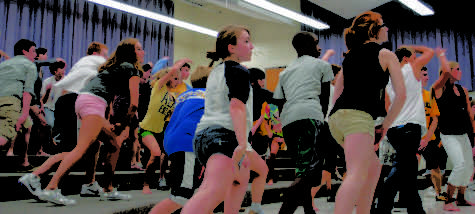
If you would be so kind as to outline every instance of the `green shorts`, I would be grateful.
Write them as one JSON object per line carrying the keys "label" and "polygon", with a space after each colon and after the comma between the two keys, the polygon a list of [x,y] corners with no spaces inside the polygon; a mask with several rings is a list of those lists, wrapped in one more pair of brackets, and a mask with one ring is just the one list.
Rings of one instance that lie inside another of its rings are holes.
{"label": "green shorts", "polygon": [[336,111],[333,115],[330,116],[329,121],[330,130],[332,135],[337,142],[343,146],[345,137],[351,134],[360,133],[369,133],[374,139],[375,133],[375,123],[371,115],[363,111],[351,109],[341,109]]}
{"label": "green shorts", "polygon": [[139,142],[143,143],[142,139],[146,137],[147,136],[152,135],[155,139],[159,145],[159,147],[162,152],[162,153],[166,153],[165,152],[163,144],[164,136],[164,131],[160,133],[157,133],[143,129],[140,127],[139,126],[138,134],[139,138]]}

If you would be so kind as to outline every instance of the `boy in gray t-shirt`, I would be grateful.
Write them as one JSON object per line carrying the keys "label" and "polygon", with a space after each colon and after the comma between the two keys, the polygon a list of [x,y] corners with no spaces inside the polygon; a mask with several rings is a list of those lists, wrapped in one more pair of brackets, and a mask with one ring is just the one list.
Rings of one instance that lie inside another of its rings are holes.
{"label": "boy in gray t-shirt", "polygon": [[294,36],[292,43],[298,54],[298,58],[287,67],[279,76],[279,80],[274,93],[274,98],[286,100],[282,110],[281,119],[283,127],[284,139],[288,148],[296,162],[296,179],[289,188],[279,213],[293,213],[297,207],[302,203],[305,213],[315,213],[312,206],[311,187],[320,182],[323,165],[323,151],[322,146],[316,143],[325,142],[324,137],[321,133],[324,123],[325,114],[327,111],[329,99],[330,83],[334,79],[331,67],[329,63],[319,59],[320,51],[318,44],[318,39],[315,34],[308,32],[300,32]]}

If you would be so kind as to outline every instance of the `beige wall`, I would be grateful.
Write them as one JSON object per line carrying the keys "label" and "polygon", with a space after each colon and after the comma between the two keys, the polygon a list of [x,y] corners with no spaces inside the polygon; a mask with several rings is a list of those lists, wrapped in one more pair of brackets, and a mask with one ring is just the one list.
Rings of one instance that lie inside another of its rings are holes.
{"label": "beige wall", "polygon": [[[243,64],[249,67],[258,67],[262,69],[272,67],[283,66],[288,64],[297,57],[296,53],[291,44],[291,40],[294,34],[300,30],[300,24],[294,21],[292,25],[288,24],[258,20],[223,8],[212,6],[205,9],[191,6],[182,2],[181,0],[175,0],[175,18],[192,23],[218,31],[222,27],[228,24],[237,24],[244,25],[250,28],[252,40],[255,47],[252,60]],[[208,65],[210,60],[206,59],[206,51],[213,50],[216,39],[206,35],[175,27],[174,56],[175,60],[185,57],[188,57],[193,60],[192,71],[198,65]],[[296,11],[300,11],[300,1],[296,0],[274,0],[273,2]]]}

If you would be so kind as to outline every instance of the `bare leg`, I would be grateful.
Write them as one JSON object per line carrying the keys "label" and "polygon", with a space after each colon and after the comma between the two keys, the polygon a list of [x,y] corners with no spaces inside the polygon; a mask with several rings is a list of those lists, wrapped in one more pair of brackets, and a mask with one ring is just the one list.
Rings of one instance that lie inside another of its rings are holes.
{"label": "bare leg", "polygon": [[99,134],[106,121],[104,118],[97,115],[88,115],[83,118],[81,127],[77,146],[73,150],[73,151],[67,154],[56,172],[46,188],[48,190],[53,190],[57,189],[59,181],[74,164],[84,155],[86,151],[89,147],[95,140]]}
{"label": "bare leg", "polygon": [[261,203],[263,194],[265,188],[266,180],[268,172],[268,168],[264,160],[254,151],[248,153],[248,155],[250,163],[250,170],[254,171],[254,172],[258,173],[259,176],[254,179],[251,186],[251,192],[252,202],[255,203]]}
{"label": "bare leg", "polygon": [[155,205],[149,213],[150,214],[170,214],[181,208],[182,208],[182,206],[168,198],[164,200]]}
{"label": "bare leg", "polygon": [[55,164],[63,160],[64,158],[69,152],[63,152],[50,157],[37,169],[33,172],[31,173],[33,174],[39,177],[40,177],[45,174],[48,173]]}
{"label": "bare leg", "polygon": [[6,155],[7,156],[14,156],[14,152],[12,151],[14,151],[14,147],[16,143],[16,141],[18,138],[18,133],[15,137],[15,138],[12,139],[9,149]]}
{"label": "bare leg", "polygon": [[206,167],[205,176],[202,184],[198,190],[191,199],[187,203],[182,210],[182,214],[189,214],[202,213],[207,214],[212,213],[215,208],[223,201],[229,189],[233,183],[234,179],[233,172],[233,164],[232,159],[224,155],[218,154],[213,154],[208,160]]}
{"label": "bare leg", "polygon": [[161,151],[159,146],[158,143],[153,135],[148,135],[143,138],[143,142],[146,147],[151,151],[151,155],[147,165],[146,168],[144,182],[143,193],[146,194],[150,194],[152,193],[150,189],[149,184],[151,179],[150,179],[155,173],[155,163],[156,159],[161,156]]}
{"label": "bare leg", "polygon": [[[224,213],[238,214],[243,200],[248,187],[249,180],[250,176],[250,170],[247,168],[241,167],[240,172],[240,177],[239,184],[233,183],[227,193],[225,197],[224,204]],[[259,202],[260,203],[264,189],[265,185],[265,176],[262,185],[262,190],[260,194]],[[251,190],[253,201],[254,203],[254,183]],[[257,154],[255,151],[253,151],[257,156],[260,160],[264,162]],[[257,180],[254,178],[254,182]],[[258,194],[260,190],[257,190]],[[251,162],[252,167],[252,159]]]}
{"label": "bare leg", "polygon": [[434,186],[434,188],[438,196],[442,191],[441,190],[441,173],[439,168],[436,168],[431,170],[431,180]]}
{"label": "bare leg", "polygon": [[[339,189],[336,197],[335,210],[335,214],[345,214],[352,213],[355,205],[357,204],[358,199],[361,195],[362,189],[375,187],[377,186],[367,183],[368,176],[372,163],[374,160],[373,156],[375,156],[373,143],[374,139],[369,133],[354,133],[356,134],[351,134],[345,137],[345,142],[344,146],[347,169],[347,176]],[[370,207],[371,205],[371,199],[368,204],[358,204],[359,206]],[[374,192],[374,189],[367,192],[367,193]],[[364,197],[371,198],[370,196],[366,196]],[[378,182],[376,178],[375,183]],[[378,177],[379,179],[379,172]]]}
{"label": "bare leg", "polygon": [[28,158],[28,149],[29,143],[31,132],[31,127],[27,128],[26,127],[25,140],[25,144],[26,144],[25,148],[24,159],[23,166],[27,166],[30,165]]}
{"label": "bare leg", "polygon": [[374,152],[373,154],[374,156],[372,161],[369,170],[367,179],[363,186],[365,187],[361,189],[360,196],[358,197],[357,204],[357,214],[365,214],[370,213],[372,203],[374,194],[380,175],[382,166],[381,165],[377,157]]}

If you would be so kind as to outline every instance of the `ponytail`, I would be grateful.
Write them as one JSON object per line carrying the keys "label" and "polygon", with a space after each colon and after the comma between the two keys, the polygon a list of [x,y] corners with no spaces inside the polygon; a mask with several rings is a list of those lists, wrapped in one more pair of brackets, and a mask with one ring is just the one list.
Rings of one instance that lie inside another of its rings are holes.
{"label": "ponytail", "polygon": [[209,65],[208,67],[213,67],[214,62],[219,60],[220,58],[217,52],[215,51],[208,51],[206,55],[206,57],[212,60]]}

